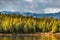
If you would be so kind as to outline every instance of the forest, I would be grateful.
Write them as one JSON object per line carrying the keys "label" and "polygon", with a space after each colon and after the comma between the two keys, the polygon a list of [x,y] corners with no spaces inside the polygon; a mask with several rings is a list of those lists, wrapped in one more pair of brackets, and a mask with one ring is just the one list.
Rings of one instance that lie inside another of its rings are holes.
{"label": "forest", "polygon": [[60,19],[57,19],[53,17],[47,18],[49,17],[36,18],[31,17],[33,16],[24,16],[20,14],[19,15],[13,14],[0,14],[0,33],[41,33],[48,32],[55,33],[60,32]]}

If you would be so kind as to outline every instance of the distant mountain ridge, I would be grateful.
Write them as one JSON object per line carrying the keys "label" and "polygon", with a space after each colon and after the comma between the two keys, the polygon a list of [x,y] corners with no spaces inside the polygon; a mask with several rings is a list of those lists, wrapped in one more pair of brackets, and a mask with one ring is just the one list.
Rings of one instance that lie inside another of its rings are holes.
{"label": "distant mountain ridge", "polygon": [[5,11],[1,11],[0,13],[3,14],[21,14],[25,16],[30,16],[39,18],[42,17],[50,17],[59,18],[60,20],[60,12],[56,13],[48,13],[50,14],[44,13],[37,13],[25,12],[17,12]]}

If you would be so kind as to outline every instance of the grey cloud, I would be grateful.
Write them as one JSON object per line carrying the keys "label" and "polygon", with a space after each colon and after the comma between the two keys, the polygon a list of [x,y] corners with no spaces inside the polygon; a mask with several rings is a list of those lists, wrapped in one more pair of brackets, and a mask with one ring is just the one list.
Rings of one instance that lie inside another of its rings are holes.
{"label": "grey cloud", "polygon": [[39,1],[35,0],[34,0],[33,4],[34,2],[34,11],[39,12],[43,12],[44,9],[49,8],[60,8],[60,0],[37,0]]}
{"label": "grey cloud", "polygon": [[14,10],[23,12],[24,11],[39,12],[42,12],[44,9],[49,8],[60,8],[60,0],[34,0],[30,2],[26,2],[26,0],[0,0],[0,10]]}

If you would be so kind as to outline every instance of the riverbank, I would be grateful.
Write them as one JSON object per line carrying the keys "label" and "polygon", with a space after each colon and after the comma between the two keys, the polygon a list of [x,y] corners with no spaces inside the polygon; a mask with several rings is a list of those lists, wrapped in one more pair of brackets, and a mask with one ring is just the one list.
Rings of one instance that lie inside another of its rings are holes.
{"label": "riverbank", "polygon": [[21,34],[17,33],[17,34],[15,33],[11,34],[12,33],[8,34],[3,33],[5,34],[0,33],[0,36],[5,36],[9,37],[14,36],[19,36],[17,37],[22,36],[39,36],[43,35],[46,36],[50,36],[55,35],[56,37],[56,35],[60,36],[60,33],[41,33],[29,34]]}

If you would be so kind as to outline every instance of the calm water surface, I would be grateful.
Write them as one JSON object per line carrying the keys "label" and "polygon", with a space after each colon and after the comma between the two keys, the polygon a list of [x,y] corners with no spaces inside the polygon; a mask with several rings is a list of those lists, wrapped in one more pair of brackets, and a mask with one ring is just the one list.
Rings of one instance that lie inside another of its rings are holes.
{"label": "calm water surface", "polygon": [[16,37],[18,36],[8,37],[0,36],[0,40],[60,40],[60,36],[55,35],[54,37],[54,35],[48,36],[42,35],[40,36],[24,36]]}

